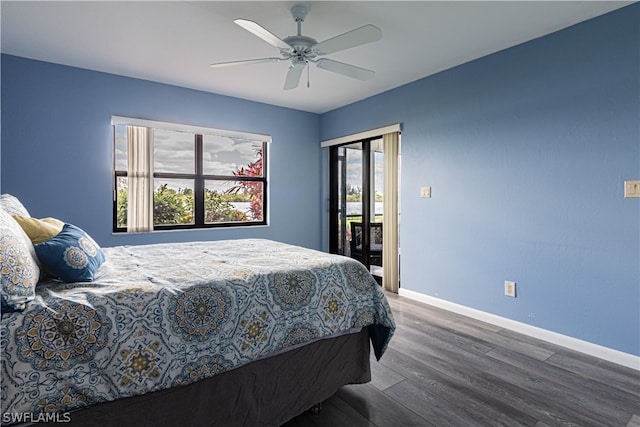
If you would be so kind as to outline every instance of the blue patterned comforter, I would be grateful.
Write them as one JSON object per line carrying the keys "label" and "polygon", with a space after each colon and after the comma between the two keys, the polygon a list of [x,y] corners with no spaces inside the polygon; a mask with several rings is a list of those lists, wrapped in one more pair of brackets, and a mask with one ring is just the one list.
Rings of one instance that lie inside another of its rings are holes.
{"label": "blue patterned comforter", "polygon": [[2,413],[65,412],[100,402],[141,394],[197,381],[308,342],[372,325],[372,344],[377,357],[382,355],[395,328],[390,308],[380,288],[360,263],[347,258],[266,240],[237,240],[104,248],[107,259],[94,283],[65,284],[52,281],[38,284],[38,296],[22,313],[7,313],[2,316],[0,335]]}

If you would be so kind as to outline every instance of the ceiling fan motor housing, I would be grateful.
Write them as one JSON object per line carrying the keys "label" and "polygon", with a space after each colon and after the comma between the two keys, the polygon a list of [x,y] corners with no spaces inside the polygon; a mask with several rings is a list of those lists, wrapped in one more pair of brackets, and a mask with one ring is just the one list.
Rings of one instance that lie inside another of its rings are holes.
{"label": "ceiling fan motor housing", "polygon": [[290,10],[292,16],[297,24],[297,35],[290,36],[282,40],[290,45],[293,49],[281,49],[281,54],[291,57],[294,64],[299,63],[305,63],[309,60],[317,56],[316,52],[312,51],[312,47],[316,45],[317,41],[310,37],[302,35],[302,23],[305,19],[309,9],[303,5],[294,5]]}
{"label": "ceiling fan motor housing", "polygon": [[317,44],[316,40],[310,37],[299,35],[293,35],[282,40],[290,45],[294,49],[281,49],[281,54],[286,55],[290,55],[293,57],[300,57],[306,59],[311,59],[317,56],[312,47]]}

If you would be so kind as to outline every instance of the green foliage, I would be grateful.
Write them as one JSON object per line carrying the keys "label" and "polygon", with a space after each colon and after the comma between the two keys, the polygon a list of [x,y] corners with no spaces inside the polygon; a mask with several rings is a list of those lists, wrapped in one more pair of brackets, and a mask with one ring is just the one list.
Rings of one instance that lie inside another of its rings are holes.
{"label": "green foliage", "polygon": [[221,201],[232,203],[239,202],[250,202],[251,200],[251,195],[246,193],[234,193],[224,192],[226,193],[218,194]]}
{"label": "green foliage", "polygon": [[246,214],[234,208],[234,206],[227,201],[225,199],[226,194],[221,194],[214,191],[206,190],[205,197],[205,223],[222,222],[229,222],[246,221],[248,220]]}
{"label": "green foliage", "polygon": [[127,208],[128,192],[127,188],[123,188],[125,189],[120,189],[117,193],[117,202],[116,206],[117,214],[117,227],[121,227],[126,228],[127,226]]}
{"label": "green foliage", "polygon": [[[222,193],[210,190],[205,190],[205,223],[259,221],[263,220],[263,186],[261,182],[251,181],[240,181],[239,184]],[[194,224],[194,194],[192,189],[188,188],[175,190],[164,184],[154,191],[154,225]],[[127,228],[127,200],[128,194],[126,177],[123,181],[119,181],[116,204],[117,216],[117,227]],[[257,151],[259,159],[244,167],[240,168],[234,172],[234,176],[262,176],[262,149]],[[250,217],[245,213],[235,208],[232,203],[249,202]]]}
{"label": "green foliage", "polygon": [[[174,190],[163,184],[154,193],[154,225],[194,224],[194,194],[191,188]],[[232,205],[230,201],[247,201],[246,198],[233,195],[221,194],[215,191],[205,190],[205,223],[248,221],[246,214],[238,210]],[[127,188],[120,188],[117,194],[117,227],[127,228],[127,202],[128,192]]]}
{"label": "green foliage", "polygon": [[[347,194],[346,199],[347,202],[361,202],[362,200],[362,195],[363,194],[360,193],[356,194]],[[383,200],[383,195],[379,193],[375,193],[375,201],[378,202],[382,202]]]}
{"label": "green foliage", "polygon": [[194,202],[193,191],[190,189],[179,189],[178,191],[168,188],[167,184],[162,184],[154,193],[154,225],[190,224],[194,222],[194,218],[193,214],[194,208]]}

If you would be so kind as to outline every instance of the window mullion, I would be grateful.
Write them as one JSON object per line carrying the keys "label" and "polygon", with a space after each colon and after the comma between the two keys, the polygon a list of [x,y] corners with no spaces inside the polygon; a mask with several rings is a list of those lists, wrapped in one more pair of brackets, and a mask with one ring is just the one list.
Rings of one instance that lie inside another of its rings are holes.
{"label": "window mullion", "polygon": [[267,152],[267,143],[263,141],[262,146],[262,176],[263,184],[262,201],[263,213],[262,220],[266,225],[267,217],[267,206],[268,201],[267,198],[268,192],[267,185],[267,167],[268,163]]}
{"label": "window mullion", "polygon": [[203,151],[202,134],[195,134],[195,166],[196,172],[194,186],[194,221],[197,226],[202,226],[205,222],[205,184],[203,174]]}

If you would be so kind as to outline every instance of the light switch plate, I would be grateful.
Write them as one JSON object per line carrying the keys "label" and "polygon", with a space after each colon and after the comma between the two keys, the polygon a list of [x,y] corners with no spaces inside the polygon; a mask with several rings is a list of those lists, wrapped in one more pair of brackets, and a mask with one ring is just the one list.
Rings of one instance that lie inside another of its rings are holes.
{"label": "light switch plate", "polygon": [[625,184],[624,189],[624,197],[627,198],[640,198],[640,180],[635,180],[633,181],[625,181],[624,184]]}
{"label": "light switch plate", "polygon": [[423,198],[430,198],[431,196],[431,187],[429,186],[425,187],[421,187],[420,190],[420,196]]}

